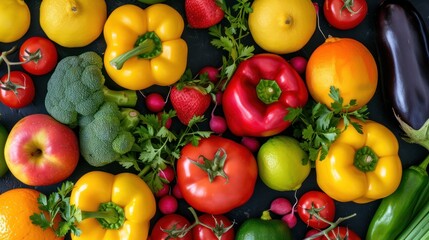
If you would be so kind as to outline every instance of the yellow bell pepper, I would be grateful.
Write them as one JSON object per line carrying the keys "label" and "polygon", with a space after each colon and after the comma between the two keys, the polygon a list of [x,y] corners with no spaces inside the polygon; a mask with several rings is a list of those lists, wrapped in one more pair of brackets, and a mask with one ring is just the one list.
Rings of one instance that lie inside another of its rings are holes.
{"label": "yellow bell pepper", "polygon": [[115,175],[100,171],[92,171],[82,176],[76,183],[71,193],[70,200],[70,204],[75,206],[82,211],[82,220],[76,225],[81,231],[80,237],[72,234],[72,240],[118,240],[122,239],[131,240],[139,240],[146,239],[149,231],[151,218],[155,215],[156,209],[156,203],[153,194],[147,185],[139,176],[129,173],[122,173]]}
{"label": "yellow bell pepper", "polygon": [[[362,126],[362,133],[358,133],[354,127],[349,127],[343,131],[330,147],[326,158],[322,160],[317,160],[315,166],[316,170],[317,182],[320,188],[331,197],[336,200],[342,202],[353,201],[357,203],[367,203],[387,196],[394,192],[399,185],[402,175],[402,166],[400,158],[398,154],[399,144],[394,134],[387,128],[381,124],[370,120],[363,122],[359,122]],[[341,122],[338,127],[344,129],[344,123]]]}
{"label": "yellow bell pepper", "polygon": [[107,45],[104,57],[104,64],[107,72],[111,79],[124,88],[132,90],[141,90],[149,87],[153,85],[168,86],[178,81],[185,71],[187,64],[187,59],[188,49],[187,44],[181,37],[184,27],[184,21],[181,15],[173,8],[165,4],[159,3],[143,9],[137,6],[130,4],[123,5],[117,8],[111,13],[106,22],[104,28],[104,37]]}

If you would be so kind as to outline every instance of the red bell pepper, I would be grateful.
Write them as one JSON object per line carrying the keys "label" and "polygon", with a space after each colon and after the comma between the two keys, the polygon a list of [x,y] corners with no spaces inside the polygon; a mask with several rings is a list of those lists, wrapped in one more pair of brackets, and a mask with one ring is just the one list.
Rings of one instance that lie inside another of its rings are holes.
{"label": "red bell pepper", "polygon": [[278,55],[269,53],[257,54],[246,60],[240,63],[236,71],[227,86],[223,95],[223,109],[228,127],[233,134],[237,136],[244,136],[265,137],[275,135],[285,130],[291,123],[284,119],[288,112],[288,108],[302,107],[307,103],[308,97],[307,89],[302,78],[290,64],[285,59]]}

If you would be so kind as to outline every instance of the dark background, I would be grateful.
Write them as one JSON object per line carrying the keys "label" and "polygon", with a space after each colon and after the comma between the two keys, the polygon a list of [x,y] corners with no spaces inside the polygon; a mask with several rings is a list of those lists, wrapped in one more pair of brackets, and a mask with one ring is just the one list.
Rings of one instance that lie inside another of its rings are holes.
{"label": "dark background", "polygon": [[[385,125],[394,132],[400,142],[400,154],[404,169],[423,160],[427,153],[422,147],[405,143],[401,138],[402,133],[390,110],[385,108],[383,103],[379,84],[376,94],[369,104],[370,118]],[[194,73],[206,65],[220,66],[222,53],[210,45],[211,38],[205,30],[197,30],[186,27],[183,37],[189,45],[188,66]],[[234,210],[226,215],[240,224],[245,219],[251,217],[259,217],[261,212],[269,207],[270,201],[279,196],[286,197],[294,203],[294,192],[279,192],[268,189],[261,181],[258,181],[254,194],[247,204]],[[320,10],[320,26],[325,35],[332,35],[338,37],[349,37],[361,41],[374,55],[377,61],[376,46],[374,32],[374,25],[375,9],[380,1],[368,0],[369,9],[368,14],[364,22],[354,29],[346,31],[339,31],[332,28],[327,24]],[[0,105],[0,121],[9,131],[20,118],[33,113],[46,113],[44,106],[44,97],[46,93],[46,85],[51,74],[40,77],[32,76],[36,86],[36,99],[27,107],[19,109],[13,109]],[[379,201],[366,204],[344,203],[336,202],[337,213],[336,218],[349,215],[357,212],[357,216],[342,223],[359,234],[363,239],[372,216],[378,205]],[[7,51],[13,46],[19,46],[25,40],[31,36],[45,36],[39,25],[39,14],[40,0],[27,1],[31,10],[32,20],[29,32],[18,41],[10,44],[0,44],[0,51]],[[77,55],[86,51],[92,50],[102,54],[105,48],[105,43],[101,35],[94,43],[82,48],[65,48],[57,45],[60,59],[69,55]],[[103,170],[115,173],[127,171],[118,165],[113,164],[100,168],[93,168],[82,159],[77,168],[69,180],[75,181],[84,173],[93,170]],[[300,55],[308,58],[314,49],[324,42],[324,38],[317,29],[310,41],[301,51],[293,54],[283,55],[287,60],[296,55]],[[16,180],[9,171],[4,177],[0,178],[0,193],[13,188],[22,187],[29,187]],[[297,197],[310,190],[318,190],[314,168],[310,175],[303,185],[297,192]],[[426,1],[418,0],[411,0],[428,25],[429,5]],[[145,8],[147,5],[134,1],[107,0],[108,13],[120,5],[127,3],[135,4]],[[167,0],[166,3],[172,6],[181,13],[186,22],[184,11],[184,0]],[[296,239],[302,239],[306,231],[306,227],[298,218],[298,225],[293,230]],[[166,94],[167,88],[152,87],[141,91],[145,94],[156,91]],[[191,219],[185,202],[180,201],[180,213]],[[34,188],[45,193],[55,190],[58,185],[46,187],[36,187]],[[139,110],[146,111],[143,105],[144,98],[139,95]],[[106,74],[107,81],[106,85],[112,88],[118,87],[110,80]],[[4,64],[0,68],[0,75],[6,74],[6,68]],[[15,52],[8,58],[12,60],[18,60]],[[173,126],[177,128],[183,126],[176,121]],[[312,1],[322,6],[323,0]],[[20,67],[14,67],[13,70],[20,70]],[[157,214],[153,222],[161,215]],[[257,48],[257,53],[262,51]]]}

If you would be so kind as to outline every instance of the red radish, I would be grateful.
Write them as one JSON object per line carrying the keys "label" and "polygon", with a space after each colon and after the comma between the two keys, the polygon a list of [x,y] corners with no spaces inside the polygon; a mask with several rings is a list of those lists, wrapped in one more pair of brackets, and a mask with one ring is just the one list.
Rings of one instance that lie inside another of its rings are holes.
{"label": "red radish", "polygon": [[161,94],[157,93],[152,93],[148,95],[147,95],[145,100],[146,106],[150,112],[159,112],[163,110],[165,106],[166,103],[163,96]]}
{"label": "red radish", "polygon": [[174,180],[175,176],[174,169],[170,166],[166,166],[166,168],[159,171],[159,173],[158,173],[160,177],[165,179],[169,182],[172,182]]}
{"label": "red radish", "polygon": [[213,66],[206,66],[201,69],[198,74],[201,74],[199,75],[206,73],[208,77],[208,78],[211,82],[216,83],[219,81],[219,69]]}
{"label": "red radish", "polygon": [[280,219],[287,224],[290,229],[291,229],[295,227],[297,223],[297,219],[293,211],[285,215]]}
{"label": "red radish", "polygon": [[[172,119],[170,118],[168,118],[165,123],[165,126],[167,129],[171,129],[170,128],[172,124]],[[161,115],[163,114],[162,112],[158,112],[157,115],[161,122]]]}
{"label": "red radish", "polygon": [[158,202],[159,210],[164,214],[171,214],[176,212],[178,208],[178,202],[176,198],[174,196],[170,195],[166,195],[162,197],[161,197]]}
{"label": "red radish", "polygon": [[319,7],[318,3],[314,2],[313,5],[315,7],[316,13],[317,15],[319,12]]}
{"label": "red radish", "polygon": [[217,134],[221,134],[225,132],[227,130],[227,126],[226,121],[224,117],[215,115],[214,112],[217,106],[217,104],[216,103],[214,107],[212,110],[211,114],[211,118],[209,122],[209,126],[212,131]]}
{"label": "red radish", "polygon": [[298,56],[291,58],[289,61],[293,68],[301,75],[305,73],[307,65],[307,59],[301,56]]}
{"label": "red radish", "polygon": [[221,134],[225,132],[227,130],[227,126],[225,118],[221,116],[212,115],[209,123],[210,127],[210,128],[213,132],[217,134]]}
{"label": "red radish", "polygon": [[260,144],[257,138],[251,137],[243,137],[241,140],[241,144],[242,144],[248,148],[253,153],[258,151],[260,147]]}
{"label": "red radish", "polygon": [[179,184],[175,184],[172,191],[173,195],[178,199],[182,199],[183,197],[182,193],[178,185]]}
{"label": "red radish", "polygon": [[270,211],[278,215],[285,215],[292,211],[292,206],[291,202],[287,199],[282,197],[278,197],[272,201],[270,207]]}
{"label": "red radish", "polygon": [[215,101],[217,102],[214,102],[218,105],[221,105],[222,103],[223,92],[220,91],[216,93],[215,96]]}
{"label": "red radish", "polygon": [[155,196],[159,198],[164,196],[168,194],[170,191],[170,185],[168,184],[163,184],[163,187],[157,192],[156,192]]}

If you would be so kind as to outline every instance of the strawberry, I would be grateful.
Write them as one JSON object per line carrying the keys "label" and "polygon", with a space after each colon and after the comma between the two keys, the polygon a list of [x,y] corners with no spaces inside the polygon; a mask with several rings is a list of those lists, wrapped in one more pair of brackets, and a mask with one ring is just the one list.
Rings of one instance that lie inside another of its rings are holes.
{"label": "strawberry", "polygon": [[224,17],[224,12],[220,6],[222,0],[185,0],[185,11],[188,24],[191,28],[197,28],[201,29],[208,28],[215,25],[221,21]]}
{"label": "strawberry", "polygon": [[180,89],[176,86],[173,86],[171,90],[170,97],[171,103],[174,109],[176,110],[177,116],[181,123],[188,125],[189,121],[195,116],[202,116],[208,108],[211,102],[211,96],[198,88],[194,86],[185,86]]}

